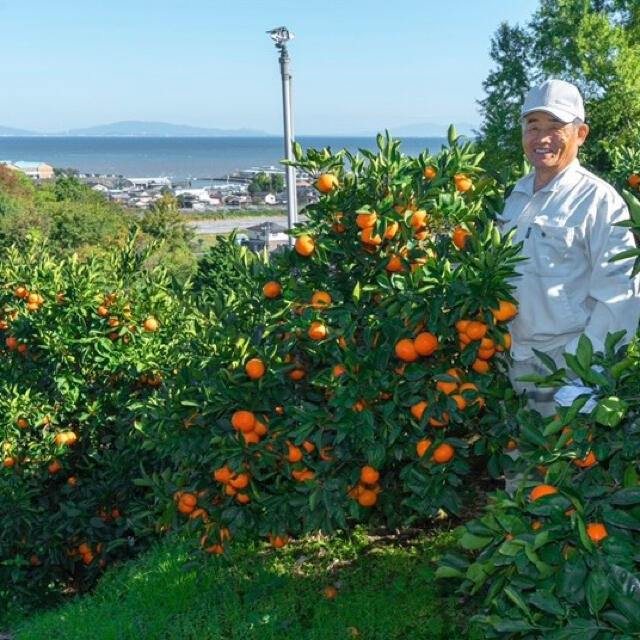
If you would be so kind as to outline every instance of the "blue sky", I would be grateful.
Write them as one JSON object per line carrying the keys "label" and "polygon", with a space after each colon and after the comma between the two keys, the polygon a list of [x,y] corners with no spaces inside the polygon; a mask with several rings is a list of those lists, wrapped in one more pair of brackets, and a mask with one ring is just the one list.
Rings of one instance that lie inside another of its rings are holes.
{"label": "blue sky", "polygon": [[476,100],[482,96],[481,84],[490,67],[489,40],[502,20],[524,23],[536,9],[538,0],[483,0],[378,2],[374,0],[348,0],[344,3],[273,0],[269,2],[198,0],[140,0],[32,1],[0,0],[2,72],[1,79],[0,125],[47,131],[55,131],[122,120],[151,120],[225,128],[252,127],[276,133],[282,130],[279,73],[276,51],[265,30],[284,24],[297,34],[291,45],[296,134],[342,134],[424,122],[479,121]]}

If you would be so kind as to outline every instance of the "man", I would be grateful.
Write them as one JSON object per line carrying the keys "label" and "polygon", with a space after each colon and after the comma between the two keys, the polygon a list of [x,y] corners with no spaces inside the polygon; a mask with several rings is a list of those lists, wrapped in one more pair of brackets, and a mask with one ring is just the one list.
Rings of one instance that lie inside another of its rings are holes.
{"label": "man", "polygon": [[581,96],[575,85],[559,80],[550,80],[529,90],[522,109],[522,137],[524,151],[534,171],[518,181],[506,201],[503,215],[504,231],[516,227],[515,242],[523,242],[523,255],[528,258],[517,267],[521,275],[512,282],[517,288],[514,294],[519,303],[518,314],[511,324],[513,366],[509,374],[517,392],[527,391],[529,406],[546,416],[554,414],[553,389],[538,389],[532,384],[517,382],[517,378],[530,373],[548,374],[533,352],[534,348],[551,356],[559,366],[564,366],[563,352],[575,353],[579,337],[586,333],[596,350],[603,350],[607,333],[625,329],[627,343],[635,333],[640,315],[639,278],[631,278],[633,260],[610,263],[610,257],[635,246],[633,234],[626,228],[613,225],[629,216],[623,200],[611,186],[581,166],[576,157],[589,132]]}

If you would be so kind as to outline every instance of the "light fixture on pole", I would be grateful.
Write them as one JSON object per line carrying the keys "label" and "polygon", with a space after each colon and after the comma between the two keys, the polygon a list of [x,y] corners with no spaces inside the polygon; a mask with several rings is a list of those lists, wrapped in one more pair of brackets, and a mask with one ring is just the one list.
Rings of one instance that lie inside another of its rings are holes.
{"label": "light fixture on pole", "polygon": [[[286,46],[287,42],[296,36],[283,26],[267,31],[267,32],[275,43],[276,48],[280,51],[279,61],[281,69],[283,97],[284,131],[284,147],[286,160],[293,160],[293,140],[294,136],[293,127],[293,119],[291,105],[291,83],[290,60]],[[292,229],[297,221],[297,200],[295,167],[286,165],[287,194],[288,229]],[[292,236],[289,243],[293,244]]]}

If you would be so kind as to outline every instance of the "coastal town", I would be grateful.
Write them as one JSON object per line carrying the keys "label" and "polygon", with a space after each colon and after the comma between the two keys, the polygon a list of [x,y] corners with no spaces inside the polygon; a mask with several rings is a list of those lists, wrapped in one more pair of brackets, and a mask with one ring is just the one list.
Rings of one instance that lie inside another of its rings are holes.
{"label": "coastal town", "polygon": [[[45,162],[0,160],[0,164],[23,173],[36,182],[45,182],[54,179],[60,172],[73,174],[81,182],[112,201],[124,206],[145,210],[167,193],[173,194],[178,200],[181,210],[187,214],[221,214],[254,210],[259,211],[282,210],[286,208],[286,191],[282,188],[285,173],[281,168],[273,166],[249,168],[216,178],[199,178],[188,180],[175,180],[166,176],[127,177],[122,175],[82,173],[67,169],[59,170]],[[298,176],[296,182],[298,203],[302,207],[316,200],[317,194],[308,176]],[[279,184],[280,188],[265,190],[251,188],[261,184],[255,179],[260,176],[280,177],[280,180],[271,180],[275,184]]]}

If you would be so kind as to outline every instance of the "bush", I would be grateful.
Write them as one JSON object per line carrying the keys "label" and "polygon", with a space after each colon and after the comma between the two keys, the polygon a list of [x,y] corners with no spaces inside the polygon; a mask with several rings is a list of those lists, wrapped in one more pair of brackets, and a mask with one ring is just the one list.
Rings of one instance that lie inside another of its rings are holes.
{"label": "bush", "polygon": [[0,261],[0,356],[4,361],[0,383],[0,496],[0,597],[4,603],[35,602],[53,597],[63,589],[84,590],[110,561],[130,556],[143,548],[160,529],[135,480],[142,465],[152,472],[161,462],[146,449],[141,420],[147,400],[172,379],[175,367],[180,366],[184,344],[193,330],[195,314],[179,291],[172,291],[167,273],[160,268],[150,273],[141,268],[149,252],[138,253],[133,235],[122,249],[107,257],[80,262],[75,254],[62,260],[34,242],[25,252],[13,247],[2,250]]}
{"label": "bush", "polygon": [[[298,152],[298,167],[312,175],[324,197],[305,211],[310,223],[295,230],[298,250],[287,250],[264,268],[253,265],[261,276],[244,296],[247,281],[239,269],[237,296],[211,313],[213,323],[202,332],[189,365],[178,374],[178,392],[155,397],[142,427],[153,437],[159,456],[173,458],[170,482],[146,478],[156,500],[166,505],[165,524],[186,521],[203,535],[202,544],[209,552],[220,553],[229,532],[232,538],[268,537],[278,547],[291,535],[348,528],[359,522],[399,527],[444,513],[461,515],[474,464],[496,476],[511,459],[503,453],[508,443],[516,399],[508,389],[503,362],[493,356],[508,345],[505,322],[515,313],[505,279],[513,274],[519,250],[501,235],[485,212],[495,209],[503,195],[494,182],[480,178],[479,158],[471,144],[459,145],[453,132],[450,149],[413,159],[399,153],[399,142],[379,137],[379,153],[363,152],[364,157],[310,150],[305,158]],[[423,357],[400,354],[403,344],[410,352],[416,338]]]}

